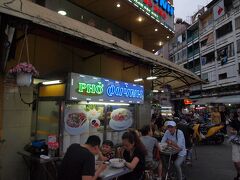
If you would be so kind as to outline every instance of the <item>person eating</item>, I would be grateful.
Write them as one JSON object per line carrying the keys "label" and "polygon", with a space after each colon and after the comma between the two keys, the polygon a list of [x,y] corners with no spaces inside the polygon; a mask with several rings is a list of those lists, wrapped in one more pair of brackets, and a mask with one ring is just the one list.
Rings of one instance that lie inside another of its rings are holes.
{"label": "person eating", "polygon": [[103,141],[100,153],[99,154],[99,159],[103,161],[107,161],[113,158],[114,158],[113,147],[113,142],[110,140],[107,140]]}
{"label": "person eating", "polygon": [[119,179],[126,180],[124,179],[137,180],[143,179],[144,172],[145,168],[145,157],[147,154],[147,152],[144,145],[143,145],[141,141],[135,132],[131,130],[132,131],[126,132],[122,135],[122,141],[123,149],[122,154],[123,158],[126,160],[125,166],[132,170],[133,171],[119,178]]}
{"label": "person eating", "polygon": [[101,141],[99,137],[95,135],[91,135],[93,136],[89,136],[85,144],[81,145],[76,143],[69,146],[61,164],[58,175],[58,180],[96,180],[99,176],[102,171],[104,171],[107,166],[106,164],[100,164],[97,170],[95,172],[95,159],[94,155],[97,155],[99,152],[99,148]]}

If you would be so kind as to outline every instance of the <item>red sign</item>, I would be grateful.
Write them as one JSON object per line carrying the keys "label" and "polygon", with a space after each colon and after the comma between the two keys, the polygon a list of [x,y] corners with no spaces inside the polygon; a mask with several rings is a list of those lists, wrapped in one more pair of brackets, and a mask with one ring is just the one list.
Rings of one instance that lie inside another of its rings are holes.
{"label": "red sign", "polygon": [[165,21],[167,19],[167,15],[165,11],[157,5],[159,4],[157,3],[153,3],[152,0],[143,0],[144,4],[145,4],[151,8],[153,9],[153,11],[163,18]]}
{"label": "red sign", "polygon": [[190,99],[184,99],[184,103],[185,105],[189,105],[192,104],[192,100]]}

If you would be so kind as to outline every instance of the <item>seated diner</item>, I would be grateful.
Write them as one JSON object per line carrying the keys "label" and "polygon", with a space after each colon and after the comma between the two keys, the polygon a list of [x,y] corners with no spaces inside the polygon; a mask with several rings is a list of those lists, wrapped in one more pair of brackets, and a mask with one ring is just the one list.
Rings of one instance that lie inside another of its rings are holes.
{"label": "seated diner", "polygon": [[144,145],[143,145],[141,141],[137,135],[136,132],[132,131],[127,131],[129,132],[125,132],[122,136],[122,144],[123,146],[120,153],[122,156],[126,161],[125,165],[130,169],[133,171],[129,173],[118,178],[119,179],[123,179],[140,180],[144,178],[145,162],[145,157],[147,154],[147,152]]}

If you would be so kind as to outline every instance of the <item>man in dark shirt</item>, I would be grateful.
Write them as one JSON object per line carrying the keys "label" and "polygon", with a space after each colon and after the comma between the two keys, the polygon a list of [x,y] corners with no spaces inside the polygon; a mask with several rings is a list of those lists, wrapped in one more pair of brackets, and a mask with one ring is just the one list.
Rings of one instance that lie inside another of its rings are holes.
{"label": "man in dark shirt", "polygon": [[99,137],[94,135],[93,136],[89,136],[89,137],[84,145],[76,144],[72,144],[68,149],[63,159],[61,166],[60,167],[58,180],[95,180],[106,167],[106,165],[105,164],[101,164],[95,173],[95,159],[94,155],[97,155],[99,152],[99,148],[101,141]]}

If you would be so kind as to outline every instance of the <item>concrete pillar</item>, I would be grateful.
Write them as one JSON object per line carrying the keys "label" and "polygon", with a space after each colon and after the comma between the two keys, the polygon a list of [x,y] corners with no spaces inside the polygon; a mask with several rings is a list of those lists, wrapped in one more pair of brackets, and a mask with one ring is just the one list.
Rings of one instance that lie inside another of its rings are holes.
{"label": "concrete pillar", "polygon": [[[22,151],[25,145],[30,142],[31,122],[32,112],[32,108],[25,104],[20,100],[19,93],[20,92],[18,88],[15,84],[6,82],[1,79],[1,90],[0,94],[1,98],[0,102],[2,102],[2,112],[0,116],[0,121],[2,117],[2,133],[2,138],[6,140],[4,144],[1,146],[0,153],[1,151],[0,157],[2,169],[0,175],[2,180],[24,180],[28,179],[28,171],[26,165],[23,160],[22,157],[17,154],[18,151]],[[22,97],[26,102],[31,102],[33,98],[33,89],[30,87],[24,87],[20,89]]]}

